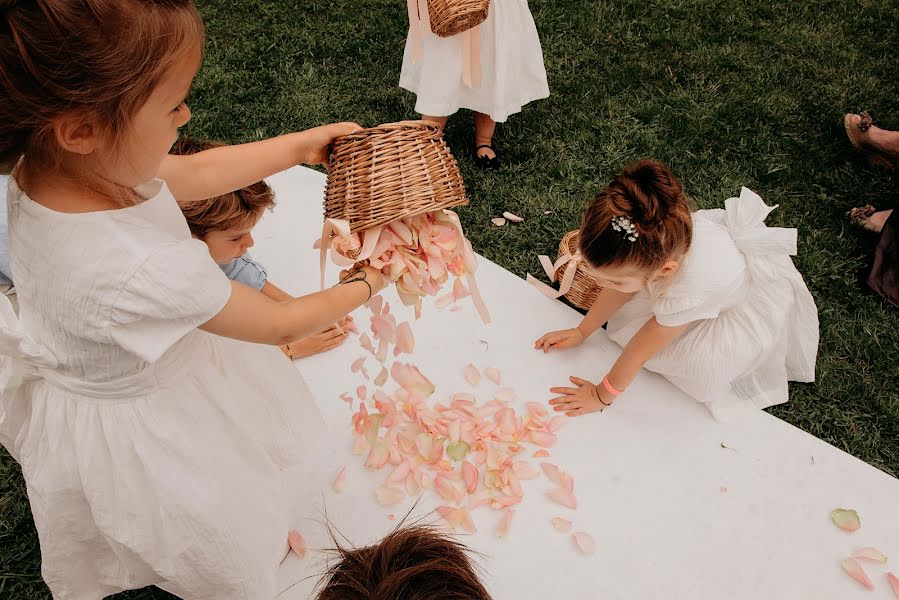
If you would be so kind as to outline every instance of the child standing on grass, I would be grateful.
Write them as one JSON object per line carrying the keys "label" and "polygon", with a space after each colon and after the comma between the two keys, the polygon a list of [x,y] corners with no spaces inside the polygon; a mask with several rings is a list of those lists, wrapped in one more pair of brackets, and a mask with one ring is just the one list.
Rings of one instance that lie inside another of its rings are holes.
{"label": "child standing on grass", "polygon": [[[264,210],[273,208],[275,203],[273,190],[263,181],[259,181],[236,191],[222,196],[185,203],[181,207],[192,235],[206,244],[212,257],[230,280],[240,282],[257,290],[278,303],[295,299],[270,282],[264,268],[250,256],[248,249],[254,245],[252,233]],[[352,317],[346,316],[337,323],[317,333],[280,347],[289,358],[302,358],[333,349],[345,341],[348,328],[352,327]],[[177,155],[190,155],[224,146],[219,143],[182,138],[174,146],[171,153]]]}
{"label": "child standing on grass", "polygon": [[[406,43],[399,86],[418,95],[415,109],[425,119],[445,126],[449,117],[462,108],[474,111],[474,137],[472,149],[476,164],[482,168],[497,170],[501,165],[492,141],[496,124],[504,122],[529,102],[549,97],[549,92],[539,37],[527,0],[491,0],[487,18],[474,30],[446,38],[431,33],[426,15],[410,10],[410,28]],[[470,43],[468,35],[475,35]]]}
{"label": "child standing on grass", "polygon": [[725,209],[691,212],[680,183],[665,165],[652,161],[640,161],[627,166],[586,210],[580,232],[580,253],[603,289],[578,328],[548,333],[535,342],[544,352],[576,347],[608,321],[608,337],[624,348],[620,356],[598,385],[572,376],[573,387],[553,388],[555,410],[574,416],[606,409],[626,389],[642,367],[662,375],[687,394],[706,405],[717,419],[726,419],[743,402],[763,408],[788,401],[788,380],[813,382],[819,332],[815,303],[789,256],[796,254],[796,230],[765,227],[764,221],[771,210],[756,194],[744,188],[739,198],[730,198]]}
{"label": "child standing on grass", "polygon": [[229,193],[298,163],[323,163],[333,139],[358,129],[355,124],[335,124],[252,144],[215,149],[189,156],[167,155],[191,113],[184,101],[202,59],[203,27],[191,0],[0,0],[0,169],[12,169],[8,197],[11,266],[20,301],[21,317],[17,319],[4,295],[0,301],[0,441],[21,464],[41,545],[43,576],[56,599],[91,599],[154,584],[186,599],[271,599],[277,594],[276,569],[285,552],[288,521],[283,475],[287,466],[312,455],[322,423],[307,387],[295,368],[273,348],[329,327],[386,285],[379,271],[366,266],[327,291],[279,303],[244,285],[228,280],[201,241],[193,239],[178,204]]}

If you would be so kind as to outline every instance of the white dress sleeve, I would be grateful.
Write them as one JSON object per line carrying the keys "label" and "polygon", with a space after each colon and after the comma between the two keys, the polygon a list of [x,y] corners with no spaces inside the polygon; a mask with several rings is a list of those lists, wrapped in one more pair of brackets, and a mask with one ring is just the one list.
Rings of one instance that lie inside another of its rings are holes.
{"label": "white dress sleeve", "polygon": [[147,256],[126,281],[112,308],[110,334],[114,343],[149,362],[154,362],[181,338],[219,313],[228,301],[232,290],[231,283],[209,254],[207,246],[199,240],[188,239],[164,244]]}

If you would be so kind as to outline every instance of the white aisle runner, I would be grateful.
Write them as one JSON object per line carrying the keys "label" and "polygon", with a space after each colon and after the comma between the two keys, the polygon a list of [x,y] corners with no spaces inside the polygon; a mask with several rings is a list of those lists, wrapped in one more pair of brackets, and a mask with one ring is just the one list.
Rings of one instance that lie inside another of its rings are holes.
{"label": "white aisle runner", "polygon": [[[766,413],[753,410],[734,423],[719,424],[700,406],[658,376],[644,372],[610,411],[571,420],[562,430],[549,460],[574,475],[579,508],[573,512],[545,499],[550,485],[545,478],[524,482],[525,499],[517,508],[508,538],[500,540],[493,535],[500,514],[484,507],[473,512],[479,533],[461,538],[484,556],[485,582],[496,599],[753,600],[891,599],[884,572],[891,569],[899,574],[899,481]],[[534,340],[547,330],[574,326],[580,318],[576,312],[539,294],[520,278],[481,257],[478,279],[494,320],[490,326],[482,325],[467,298],[461,311],[439,310],[426,301],[422,319],[412,325],[417,339],[412,361],[437,385],[436,400],[470,389],[461,372],[466,364],[500,367],[505,385],[514,386],[521,402],[549,400],[548,387],[563,384],[571,373],[596,381],[614,361],[619,350],[600,333],[579,349],[549,356],[532,350]],[[388,472],[369,473],[362,468],[363,457],[352,456],[348,405],[337,397],[364,382],[360,374],[350,374],[350,362],[365,354],[354,337],[336,351],[296,362],[315,395],[330,430],[330,443],[309,453],[309,464],[288,474],[294,523],[314,549],[329,546],[323,523],[323,512],[355,544],[370,544],[395,526],[385,515],[402,516],[412,502],[386,509],[377,504],[373,493]],[[318,254],[310,248],[320,232],[324,175],[299,166],[270,179],[279,203],[257,226],[254,256],[267,267],[272,282],[294,294],[314,292],[318,281]],[[307,599],[324,565],[323,555],[313,551],[305,561],[291,554],[281,567],[284,599]],[[870,593],[842,572],[839,562],[861,547],[876,546],[892,559],[886,566],[863,564],[878,590]],[[578,553],[569,537],[554,530],[549,520],[559,515],[595,538],[598,552],[588,558]],[[852,535],[839,530],[829,521],[832,508],[856,508],[863,526]],[[412,310],[402,306],[391,288],[385,294],[399,320],[413,320]],[[330,484],[339,467],[349,468],[345,492],[335,495]],[[441,503],[428,491],[415,514],[419,516]],[[482,402],[491,398],[492,384],[485,380],[475,391]],[[355,313],[360,329],[367,329],[367,309]],[[336,281],[337,268],[330,263],[328,282]]]}

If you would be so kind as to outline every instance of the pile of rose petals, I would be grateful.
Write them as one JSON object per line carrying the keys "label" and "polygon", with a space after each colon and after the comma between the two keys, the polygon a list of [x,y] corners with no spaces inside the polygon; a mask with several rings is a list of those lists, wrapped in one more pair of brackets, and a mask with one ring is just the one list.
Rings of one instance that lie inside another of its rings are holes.
{"label": "pile of rose petals", "polygon": [[[501,386],[501,372],[493,367],[482,370],[470,363],[461,370],[472,389],[452,394],[445,401],[434,401],[435,386],[417,367],[398,357],[388,365],[389,358],[411,353],[416,343],[408,321],[398,323],[387,302],[376,296],[367,305],[372,313],[370,332],[360,334],[360,344],[367,353],[352,363],[350,371],[361,374],[369,382],[357,389],[358,408],[353,408],[354,398],[348,393],[341,396],[353,409],[351,423],[354,438],[353,453],[363,457],[366,468],[386,473],[383,482],[374,492],[381,506],[392,506],[425,493],[434,493],[442,499],[436,513],[452,527],[473,533],[477,530],[470,513],[479,508],[500,512],[495,531],[498,537],[506,537],[512,524],[516,506],[523,501],[527,482],[545,476],[552,485],[546,496],[569,510],[577,509],[574,478],[553,463],[535,460],[550,457],[548,450],[557,442],[556,434],[568,418],[551,414],[543,404],[531,402],[520,412],[514,389]],[[572,533],[573,544],[584,554],[592,554],[596,547],[589,533]],[[552,521],[558,531],[570,534],[571,522],[557,517]],[[344,466],[334,481],[334,491],[342,491],[347,474]],[[371,372],[365,365],[373,358],[377,364]],[[393,381],[392,391],[385,390],[388,377]],[[486,401],[479,401],[477,393]]]}
{"label": "pile of rose petals", "polygon": [[[470,243],[465,237],[456,214],[446,209],[400,219],[383,226],[378,226],[356,233],[339,234],[329,241],[332,261],[344,268],[364,259],[394,282],[402,303],[415,307],[416,315],[420,315],[423,296],[436,296],[451,276],[456,277],[451,295],[440,300],[445,304],[471,295],[483,322],[489,322],[489,315],[477,291],[474,275],[477,268],[477,260]],[[462,281],[462,276],[468,280],[468,288]]]}
{"label": "pile of rose petals", "polygon": [[[850,576],[871,592],[876,587],[867,574],[859,561],[866,561],[882,565],[887,564],[888,558],[881,551],[872,547],[865,547],[855,552],[841,562],[842,569]],[[855,510],[838,508],[831,511],[831,519],[839,528],[848,533],[853,533],[859,530],[861,526],[860,518]],[[895,596],[899,600],[899,579],[891,572],[887,572],[886,577],[889,585]]]}

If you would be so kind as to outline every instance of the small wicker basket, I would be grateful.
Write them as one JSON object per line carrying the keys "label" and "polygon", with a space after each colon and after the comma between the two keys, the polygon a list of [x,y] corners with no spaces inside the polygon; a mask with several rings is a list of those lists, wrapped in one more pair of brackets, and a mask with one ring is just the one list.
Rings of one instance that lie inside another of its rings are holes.
{"label": "small wicker basket", "polygon": [[432,33],[442,37],[450,37],[464,32],[482,23],[488,15],[490,0],[427,0],[427,5]]}
{"label": "small wicker basket", "polygon": [[362,130],[337,139],[331,156],[324,203],[324,217],[349,221],[351,232],[358,232],[399,219],[446,208],[468,204],[463,182],[457,163],[443,138],[443,132],[435,124],[424,121],[404,121]]}
{"label": "small wicker basket", "polygon": [[[602,288],[596,282],[583,264],[578,264],[571,287],[564,297],[576,307],[588,310],[593,304]],[[574,256],[578,250],[578,240],[579,230],[574,230],[564,236],[560,243],[557,259],[563,256]],[[556,278],[560,282],[567,264],[560,267],[556,272]]]}

